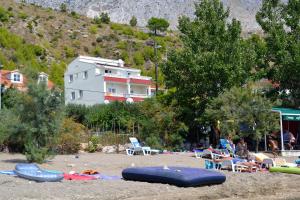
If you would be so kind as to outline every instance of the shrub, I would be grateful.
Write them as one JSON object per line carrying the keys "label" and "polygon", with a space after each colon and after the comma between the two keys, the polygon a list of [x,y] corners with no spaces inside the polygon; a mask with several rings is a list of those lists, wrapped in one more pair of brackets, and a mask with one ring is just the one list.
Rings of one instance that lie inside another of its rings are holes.
{"label": "shrub", "polygon": [[111,29],[114,30],[118,31],[122,31],[124,27],[124,25],[115,23],[111,23],[110,26]]}
{"label": "shrub", "polygon": [[98,150],[99,138],[97,135],[92,135],[90,139],[89,138],[88,146],[86,150],[87,151],[91,153],[96,152]]}
{"label": "shrub", "polygon": [[124,29],[123,27],[122,33],[125,35],[129,35],[130,36],[134,35],[134,33],[131,27],[125,27]]}
{"label": "shrub", "polygon": [[65,51],[65,55],[67,58],[71,58],[75,57],[75,52],[73,48],[69,47],[65,47],[64,49]]}
{"label": "shrub", "polygon": [[28,15],[24,12],[20,12],[18,15],[19,18],[24,20],[28,18]]}
{"label": "shrub", "polygon": [[134,35],[137,39],[143,40],[147,40],[149,37],[150,36],[146,33],[140,31],[136,31],[135,30]]}
{"label": "shrub", "polygon": [[97,43],[103,42],[103,41],[102,37],[97,37],[96,40]]}
{"label": "shrub", "polygon": [[80,149],[80,144],[84,142],[87,138],[87,136],[85,132],[85,128],[82,124],[76,123],[73,119],[69,118],[65,118],[62,127],[60,131],[60,135],[58,139],[58,153],[65,154],[72,154],[77,153]]}
{"label": "shrub", "polygon": [[108,37],[108,41],[112,41],[111,40],[118,42],[119,40],[118,36],[115,34],[111,33]]}
{"label": "shrub", "polygon": [[143,50],[143,55],[145,60],[154,60],[155,55],[154,54],[154,49],[152,47],[146,46],[145,46]]}
{"label": "shrub", "polygon": [[95,16],[92,22],[96,24],[100,25],[102,22],[100,18],[100,17]]}
{"label": "shrub", "polygon": [[131,16],[133,17],[131,18],[129,24],[133,27],[135,27],[137,24],[137,18],[135,16]]}
{"label": "shrub", "polygon": [[9,20],[9,13],[2,7],[0,7],[0,20],[1,22],[5,22]]}
{"label": "shrub", "polygon": [[60,5],[60,11],[63,12],[67,12],[67,5],[63,3]]}
{"label": "shrub", "polygon": [[136,65],[143,65],[144,63],[144,58],[141,52],[136,52],[133,57],[133,59]]}
{"label": "shrub", "polygon": [[94,25],[91,25],[89,28],[89,32],[92,34],[96,34],[98,31],[98,27]]}
{"label": "shrub", "polygon": [[100,47],[96,47],[93,51],[94,56],[98,57],[102,57],[101,56],[103,53],[102,49]]}
{"label": "shrub", "polygon": [[123,50],[127,49],[128,45],[128,42],[126,41],[122,41],[118,42],[116,47],[119,49],[123,49]]}
{"label": "shrub", "polygon": [[129,55],[127,51],[126,50],[122,50],[121,55],[121,59],[125,61],[127,63],[128,63]]}
{"label": "shrub", "polygon": [[109,24],[110,22],[110,18],[108,14],[109,13],[101,13],[100,15],[100,19],[102,23]]}
{"label": "shrub", "polygon": [[79,16],[75,11],[71,11],[71,16],[76,19],[80,18],[79,17]]}

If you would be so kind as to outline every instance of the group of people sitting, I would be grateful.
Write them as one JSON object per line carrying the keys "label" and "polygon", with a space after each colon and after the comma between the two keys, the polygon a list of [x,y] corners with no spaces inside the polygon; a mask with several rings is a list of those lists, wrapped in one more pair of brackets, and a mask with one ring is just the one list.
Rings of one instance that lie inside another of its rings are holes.
{"label": "group of people sitting", "polygon": [[[218,165],[218,164],[223,162],[227,160],[231,160],[231,162],[235,164],[238,163],[239,165],[244,167],[243,169],[251,172],[253,169],[257,170],[260,166],[261,165],[257,163],[256,164],[255,159],[251,158],[247,145],[247,144],[243,138],[242,137],[236,145],[233,142],[231,137],[230,136],[225,139],[221,139],[220,149],[217,149],[209,148],[208,151],[211,151],[213,156],[212,157],[212,161]],[[224,150],[228,151],[227,155],[223,150]]]}

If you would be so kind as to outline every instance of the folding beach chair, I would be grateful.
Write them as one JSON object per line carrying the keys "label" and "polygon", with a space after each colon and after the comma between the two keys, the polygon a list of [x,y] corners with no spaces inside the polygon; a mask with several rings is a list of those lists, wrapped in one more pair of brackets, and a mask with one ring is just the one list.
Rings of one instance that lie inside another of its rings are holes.
{"label": "folding beach chair", "polygon": [[127,155],[132,155],[140,153],[144,153],[142,154],[144,155],[158,154],[160,150],[152,149],[149,147],[142,147],[137,139],[138,138],[132,137],[129,138],[129,139],[131,143],[132,147],[133,148],[126,149],[126,150]]}

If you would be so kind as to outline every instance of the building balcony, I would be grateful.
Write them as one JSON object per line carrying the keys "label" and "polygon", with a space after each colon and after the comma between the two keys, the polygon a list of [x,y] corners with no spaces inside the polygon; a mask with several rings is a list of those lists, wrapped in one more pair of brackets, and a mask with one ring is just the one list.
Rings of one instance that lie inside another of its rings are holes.
{"label": "building balcony", "polygon": [[152,81],[151,82],[151,77],[143,76],[131,76],[133,75],[126,76],[117,74],[113,74],[107,73],[105,74],[104,75],[104,81],[110,82],[127,83],[137,84],[146,85],[151,85]]}
{"label": "building balcony", "polygon": [[123,83],[127,83],[128,81],[127,77],[122,76],[115,74],[105,74],[104,77],[104,81],[113,82]]}
{"label": "building balcony", "polygon": [[135,93],[131,94],[127,94],[123,93],[125,94],[116,93],[106,92],[105,94],[105,98],[103,99],[110,101],[122,101],[137,102],[142,101],[146,98],[149,98],[152,97],[147,94],[139,94]]}

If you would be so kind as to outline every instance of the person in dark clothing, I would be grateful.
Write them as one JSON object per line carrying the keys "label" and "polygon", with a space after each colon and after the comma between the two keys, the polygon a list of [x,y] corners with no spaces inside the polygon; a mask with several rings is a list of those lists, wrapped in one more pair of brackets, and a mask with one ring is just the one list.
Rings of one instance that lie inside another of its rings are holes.
{"label": "person in dark clothing", "polygon": [[247,144],[244,140],[245,139],[241,138],[236,147],[236,155],[237,155],[241,158],[248,159],[249,157],[249,153],[248,149]]}

